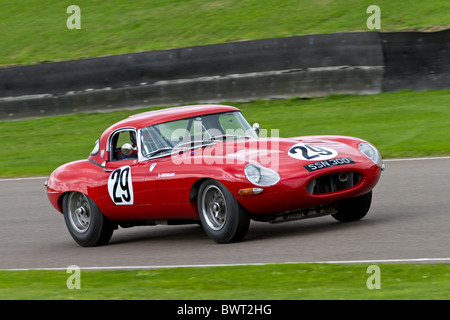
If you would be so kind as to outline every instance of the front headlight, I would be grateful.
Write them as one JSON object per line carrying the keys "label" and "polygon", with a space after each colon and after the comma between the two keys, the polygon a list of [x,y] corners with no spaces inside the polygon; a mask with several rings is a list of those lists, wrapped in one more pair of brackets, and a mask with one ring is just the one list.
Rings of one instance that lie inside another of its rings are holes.
{"label": "front headlight", "polygon": [[248,164],[245,168],[245,174],[248,180],[252,183],[258,186],[265,186],[263,187],[275,185],[280,179],[280,177],[278,173],[272,170],[256,164]]}
{"label": "front headlight", "polygon": [[372,145],[369,143],[362,143],[360,144],[359,145],[359,150],[366,156],[379,166],[381,166],[382,160],[381,155],[377,149]]}

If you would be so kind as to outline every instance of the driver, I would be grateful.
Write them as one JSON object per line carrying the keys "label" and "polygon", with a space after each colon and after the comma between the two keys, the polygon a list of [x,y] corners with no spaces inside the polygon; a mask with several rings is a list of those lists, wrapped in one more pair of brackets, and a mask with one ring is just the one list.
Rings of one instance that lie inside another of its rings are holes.
{"label": "driver", "polygon": [[121,160],[132,159],[137,158],[137,151],[136,144],[137,146],[136,139],[136,132],[130,130],[129,133],[129,139],[130,143],[124,143],[121,148],[121,149],[117,154],[117,160]]}
{"label": "driver", "polygon": [[136,148],[134,148],[130,143],[126,143],[122,146],[121,151],[118,155],[118,160],[134,159],[137,158]]}

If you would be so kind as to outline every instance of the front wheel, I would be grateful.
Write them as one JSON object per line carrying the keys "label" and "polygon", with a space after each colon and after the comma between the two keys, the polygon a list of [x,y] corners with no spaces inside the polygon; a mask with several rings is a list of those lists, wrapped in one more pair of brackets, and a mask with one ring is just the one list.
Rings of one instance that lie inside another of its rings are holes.
{"label": "front wheel", "polygon": [[370,192],[360,196],[346,200],[340,204],[336,208],[338,213],[332,214],[332,217],[341,222],[347,222],[356,221],[361,219],[367,214],[369,210],[371,205],[372,195],[372,190]]}
{"label": "front wheel", "polygon": [[103,214],[93,200],[83,193],[76,192],[72,192],[65,195],[63,201],[63,208],[65,223],[73,239],[80,245],[84,247],[90,247],[103,245],[107,243],[112,236],[114,229],[114,224],[107,218]]}
{"label": "front wheel", "polygon": [[233,195],[224,185],[217,181],[211,179],[205,181],[200,187],[198,195],[198,207],[200,220],[203,227],[208,236],[217,243],[227,243],[236,242],[242,240],[248,231],[250,220],[248,213],[241,207]]}

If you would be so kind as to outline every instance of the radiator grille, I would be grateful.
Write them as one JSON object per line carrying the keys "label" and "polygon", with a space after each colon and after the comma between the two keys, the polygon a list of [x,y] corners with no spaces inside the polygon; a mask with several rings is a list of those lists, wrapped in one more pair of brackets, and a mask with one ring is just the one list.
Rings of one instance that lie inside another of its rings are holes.
{"label": "radiator grille", "polygon": [[348,189],[356,185],[361,179],[361,174],[354,172],[341,172],[335,174],[327,175],[317,178],[311,181],[307,185],[307,193],[314,195],[319,194],[330,193],[343,190]]}

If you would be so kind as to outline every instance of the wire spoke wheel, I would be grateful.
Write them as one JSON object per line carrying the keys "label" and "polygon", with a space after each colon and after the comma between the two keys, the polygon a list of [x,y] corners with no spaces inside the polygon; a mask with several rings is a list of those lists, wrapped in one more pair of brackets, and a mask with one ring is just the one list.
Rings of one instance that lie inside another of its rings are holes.
{"label": "wire spoke wheel", "polygon": [[63,197],[63,209],[65,222],[68,229],[74,240],[80,245],[86,247],[96,246],[105,244],[109,241],[116,226],[113,222],[104,216],[94,201],[84,194],[79,192],[70,192]]}
{"label": "wire spoke wheel", "polygon": [[214,230],[218,230],[222,229],[226,221],[227,217],[227,208],[224,196],[218,187],[213,185],[209,185],[204,191],[202,198],[202,213],[204,217],[206,222],[210,228]]}
{"label": "wire spoke wheel", "polygon": [[68,214],[70,222],[75,230],[80,233],[84,233],[89,229],[91,222],[91,210],[89,202],[87,198],[84,194],[78,193],[71,193],[68,199]]}
{"label": "wire spoke wheel", "polygon": [[250,215],[240,205],[232,193],[221,183],[212,179],[207,179],[200,186],[197,200],[198,204],[199,217],[204,230],[211,239],[218,243],[229,243],[239,241],[243,239],[248,230],[250,221]]}

